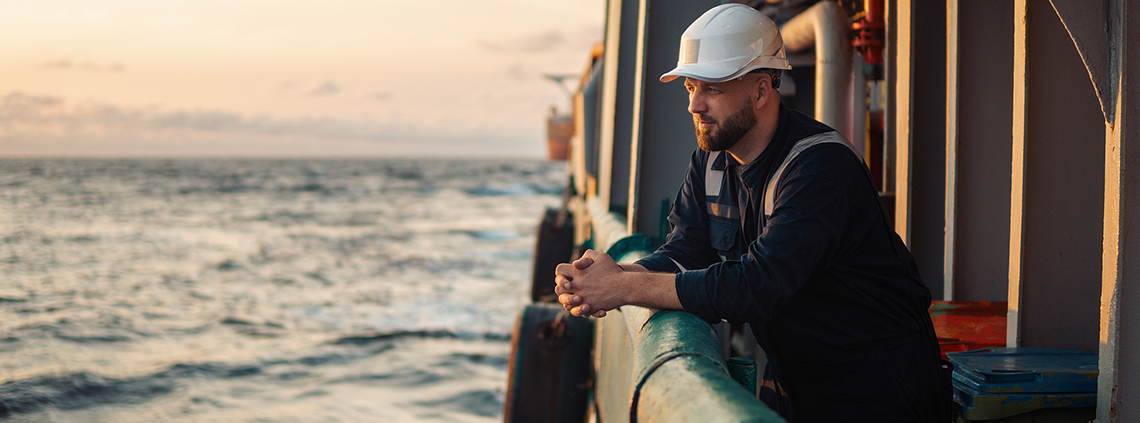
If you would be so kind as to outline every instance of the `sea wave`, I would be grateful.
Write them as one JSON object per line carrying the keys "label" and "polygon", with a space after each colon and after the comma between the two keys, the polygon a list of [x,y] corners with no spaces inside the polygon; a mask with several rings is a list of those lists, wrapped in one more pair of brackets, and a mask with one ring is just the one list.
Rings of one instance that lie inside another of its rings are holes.
{"label": "sea wave", "polygon": [[523,160],[495,160],[0,159],[0,247],[0,353],[0,417],[11,415],[22,421],[88,422],[217,421],[248,420],[249,414],[276,421],[367,421],[385,417],[405,421],[493,421],[501,408],[511,330],[518,308],[527,301],[534,228],[544,209],[556,203],[565,179],[565,165]]}
{"label": "sea wave", "polygon": [[63,410],[74,410],[114,404],[138,404],[169,393],[175,389],[173,382],[167,378],[161,378],[152,376],[126,379],[109,378],[84,372],[65,375],[47,375],[24,380],[13,381],[0,385],[0,416],[31,413],[48,408]]}
{"label": "sea wave", "polygon": [[509,341],[511,336],[510,333],[483,332],[484,333],[459,332],[443,329],[436,330],[402,330],[371,334],[361,334],[342,337],[332,342],[334,344],[351,344],[355,345],[366,344],[403,338],[441,338],[464,339],[481,339],[495,341]]}

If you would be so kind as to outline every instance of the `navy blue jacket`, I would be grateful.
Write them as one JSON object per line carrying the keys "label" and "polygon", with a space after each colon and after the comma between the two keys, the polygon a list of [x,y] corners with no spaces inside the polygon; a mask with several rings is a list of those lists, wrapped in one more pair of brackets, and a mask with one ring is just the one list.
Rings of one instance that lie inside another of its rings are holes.
{"label": "navy blue jacket", "polygon": [[767,222],[762,214],[765,185],[797,140],[833,130],[803,114],[781,106],[778,127],[770,144],[754,162],[742,166],[727,154],[720,154],[725,163],[714,163],[714,169],[724,169],[720,193],[705,193],[705,175],[709,152],[698,150],[693,154],[688,173],[669,215],[671,230],[663,247],[637,262],[651,271],[677,272],[676,289],[683,308],[710,322],[748,322],[770,360],[794,377],[796,369],[849,358],[882,346],[912,341],[929,342],[933,333],[927,312],[931,297],[908,250],[896,233],[864,163],[844,145],[826,144],[811,147],[790,162],[777,183],[772,214]]}

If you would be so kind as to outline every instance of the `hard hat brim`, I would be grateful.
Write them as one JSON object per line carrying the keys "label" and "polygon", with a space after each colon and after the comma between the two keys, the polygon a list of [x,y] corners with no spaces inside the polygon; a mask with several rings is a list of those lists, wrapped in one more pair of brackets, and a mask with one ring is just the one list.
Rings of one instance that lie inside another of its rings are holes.
{"label": "hard hat brim", "polygon": [[666,83],[680,77],[690,78],[710,82],[724,82],[741,76],[756,69],[765,68],[787,70],[792,69],[786,59],[770,57],[766,58],[761,57],[755,59],[747,66],[726,75],[715,71],[724,69],[718,64],[703,65],[694,63],[681,64],[672,70],[664,74],[659,78],[661,82]]}
{"label": "hard hat brim", "polygon": [[723,66],[715,65],[706,65],[704,66],[694,63],[680,65],[660,77],[661,82],[669,82],[677,78],[682,77],[691,78],[709,82],[723,82],[734,78],[744,73],[739,71],[723,74]]}

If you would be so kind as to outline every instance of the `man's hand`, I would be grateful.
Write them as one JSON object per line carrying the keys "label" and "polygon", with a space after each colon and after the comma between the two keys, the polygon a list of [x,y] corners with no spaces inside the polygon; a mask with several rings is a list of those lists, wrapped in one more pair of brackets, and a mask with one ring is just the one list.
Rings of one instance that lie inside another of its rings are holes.
{"label": "man's hand", "polygon": [[[562,294],[570,294],[569,298],[567,298],[567,302],[563,304],[564,308],[573,313],[573,308],[581,304],[581,297],[565,291],[561,287],[565,286],[567,290],[571,286],[570,279],[564,276],[556,274],[556,285],[555,292],[559,295],[561,303]],[[593,264],[593,260],[584,256],[571,263],[575,268],[580,270],[588,267]],[[606,310],[596,310],[592,316],[598,318],[604,317],[608,314]]]}
{"label": "man's hand", "polygon": [[624,304],[621,298],[622,287],[612,279],[624,272],[608,255],[592,250],[587,250],[582,257],[571,264],[561,264],[556,268],[555,291],[561,304],[574,315],[579,316],[593,315],[595,317],[604,317],[607,311]]}

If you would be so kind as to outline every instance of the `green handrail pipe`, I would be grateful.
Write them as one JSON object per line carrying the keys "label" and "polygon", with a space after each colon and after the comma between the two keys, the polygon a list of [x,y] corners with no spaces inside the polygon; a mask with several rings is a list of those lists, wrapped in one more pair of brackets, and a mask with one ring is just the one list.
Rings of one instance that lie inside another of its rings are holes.
{"label": "green handrail pipe", "polygon": [[[706,423],[729,422],[786,422],[729,375],[719,342],[711,325],[688,312],[655,310],[633,306],[623,306],[596,322],[594,350],[595,355],[594,412],[599,422],[699,422]],[[629,262],[645,256],[650,245],[649,238],[642,234],[629,234],[620,215],[609,212],[594,198],[586,202],[591,217],[594,246],[620,262]]]}

